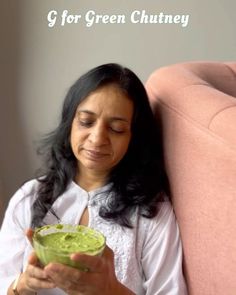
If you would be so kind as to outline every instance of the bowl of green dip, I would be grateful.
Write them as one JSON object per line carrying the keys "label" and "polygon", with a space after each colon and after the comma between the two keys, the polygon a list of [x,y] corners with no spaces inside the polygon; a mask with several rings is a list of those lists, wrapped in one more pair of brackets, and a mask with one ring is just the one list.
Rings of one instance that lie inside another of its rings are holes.
{"label": "bowl of green dip", "polygon": [[81,253],[94,256],[97,255],[101,255],[105,247],[106,241],[104,235],[98,231],[94,229],[84,226],[80,225],[58,224],[53,225],[46,225],[36,229],[33,236],[33,246],[35,250],[37,256],[40,261],[44,266],[52,262],[60,263],[68,265],[79,269],[84,271],[88,271],[88,268],[80,263],[70,259],[70,255],[73,253]]}

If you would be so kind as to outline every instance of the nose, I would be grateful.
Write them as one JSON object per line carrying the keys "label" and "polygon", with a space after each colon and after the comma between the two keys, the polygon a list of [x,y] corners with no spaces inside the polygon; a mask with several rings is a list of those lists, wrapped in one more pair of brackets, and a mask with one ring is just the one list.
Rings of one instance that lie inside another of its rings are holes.
{"label": "nose", "polygon": [[89,141],[95,146],[100,146],[105,145],[109,142],[108,131],[106,127],[102,124],[97,123],[97,124],[92,127],[89,136]]}

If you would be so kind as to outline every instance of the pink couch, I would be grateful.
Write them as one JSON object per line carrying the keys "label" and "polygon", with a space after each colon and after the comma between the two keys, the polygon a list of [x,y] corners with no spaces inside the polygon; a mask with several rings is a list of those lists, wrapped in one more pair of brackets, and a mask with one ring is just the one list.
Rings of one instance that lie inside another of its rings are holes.
{"label": "pink couch", "polygon": [[236,289],[236,62],[227,63],[211,62],[194,62],[174,65],[159,69],[152,74],[146,84],[151,104],[162,127],[166,169],[170,180],[173,203],[180,229],[183,243],[185,272],[190,295],[236,295]]}

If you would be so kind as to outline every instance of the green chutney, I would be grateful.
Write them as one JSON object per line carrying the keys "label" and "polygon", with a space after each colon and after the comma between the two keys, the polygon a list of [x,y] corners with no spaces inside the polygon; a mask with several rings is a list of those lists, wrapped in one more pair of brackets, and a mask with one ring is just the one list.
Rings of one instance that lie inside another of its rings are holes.
{"label": "green chutney", "polygon": [[106,245],[106,240],[103,234],[96,230],[85,226],[80,225],[60,224],[52,225],[46,225],[39,228],[35,230],[33,238],[33,244],[36,254],[42,265],[46,265],[51,262],[55,262],[63,264],[77,268],[83,271],[88,271],[89,269],[86,265],[82,265],[79,261],[75,261],[70,258],[70,255],[77,252],[84,253],[88,255],[101,255]]}
{"label": "green chutney", "polygon": [[40,236],[39,241],[42,246],[49,247],[55,249],[56,251],[63,252],[71,253],[76,252],[87,252],[92,251],[98,249],[104,245],[104,239],[98,237],[92,234],[89,234],[89,232],[78,231],[76,232],[57,232],[48,234],[44,236]]}

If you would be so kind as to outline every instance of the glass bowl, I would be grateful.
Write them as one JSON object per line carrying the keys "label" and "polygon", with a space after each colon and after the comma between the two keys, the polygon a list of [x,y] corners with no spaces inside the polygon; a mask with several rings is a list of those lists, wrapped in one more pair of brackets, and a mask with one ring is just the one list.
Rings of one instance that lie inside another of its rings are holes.
{"label": "glass bowl", "polygon": [[84,226],[80,225],[58,224],[53,225],[46,225],[36,229],[33,236],[33,246],[35,250],[37,256],[40,261],[44,266],[52,262],[60,263],[68,265],[79,269],[85,271],[89,270],[85,265],[81,265],[81,263],[74,261],[69,258],[72,253],[81,253],[94,256],[97,255],[101,255],[105,247],[106,241],[104,235],[98,231],[94,229]]}

